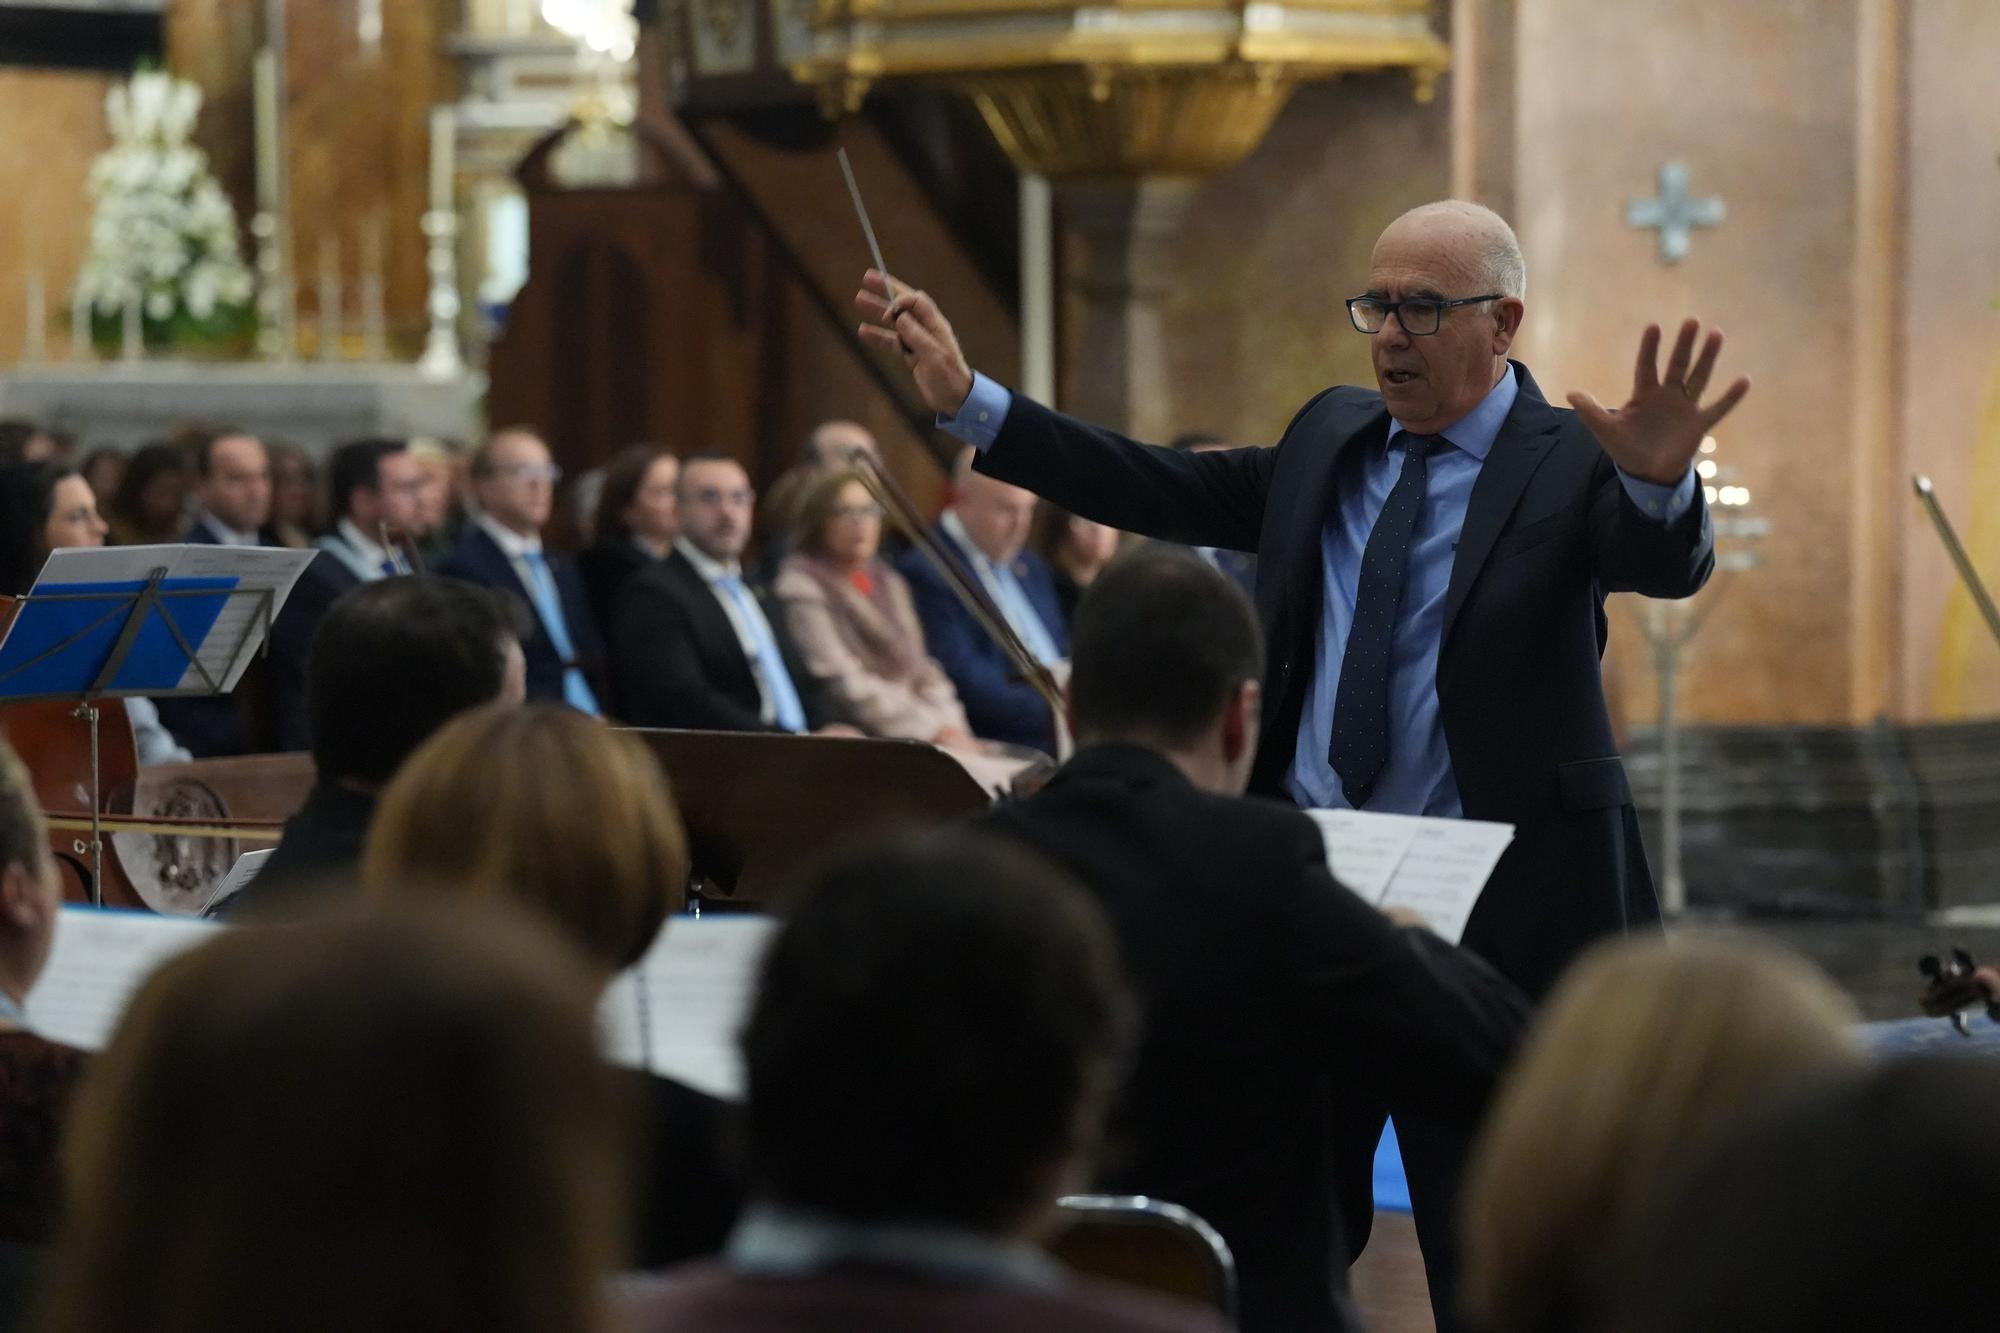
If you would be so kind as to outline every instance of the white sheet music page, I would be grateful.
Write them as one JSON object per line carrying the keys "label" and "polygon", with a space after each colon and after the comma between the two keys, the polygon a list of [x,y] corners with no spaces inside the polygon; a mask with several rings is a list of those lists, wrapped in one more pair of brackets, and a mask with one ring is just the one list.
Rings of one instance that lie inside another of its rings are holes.
{"label": "white sheet music page", "polygon": [[636,1024],[644,1039],[644,1067],[714,1096],[735,1100],[742,1096],[744,1079],[736,1040],[754,994],[758,967],[777,922],[764,916],[712,914],[702,918],[674,917],[640,963],[627,975],[635,978],[638,1006]]}
{"label": "white sheet music page", "polygon": [[1326,846],[1328,864],[1336,879],[1365,901],[1379,905],[1395,871],[1405,857],[1425,820],[1420,817],[1339,809],[1312,809],[1305,811],[1319,827]]}
{"label": "white sheet music page", "polygon": [[[268,590],[272,595],[269,615],[274,623],[298,578],[317,555],[317,551],[266,547],[187,546],[170,572],[171,578],[235,577],[235,595],[229,598],[199,649],[197,658],[225,692],[233,691],[256,654],[269,627],[260,623],[259,599],[242,594]],[[191,669],[183,685],[199,683],[201,674]]]}
{"label": "white sheet music page", "polygon": [[149,913],[65,907],[61,913],[49,962],[26,1002],[28,1026],[44,1037],[89,1050],[100,1050],[108,1042],[134,991],[164,962],[212,937],[220,924],[193,918],[162,916]]}
{"label": "white sheet music page", "polygon": [[1382,908],[1401,907],[1420,914],[1436,934],[1456,945],[1491,873],[1514,836],[1513,825],[1482,821],[1425,818],[1378,904]]}
{"label": "white sheet music page", "polygon": [[640,1011],[641,998],[638,972],[635,967],[615,977],[602,996],[597,1017],[597,1028],[600,1048],[607,1061],[641,1070],[647,1067],[644,1023]]}

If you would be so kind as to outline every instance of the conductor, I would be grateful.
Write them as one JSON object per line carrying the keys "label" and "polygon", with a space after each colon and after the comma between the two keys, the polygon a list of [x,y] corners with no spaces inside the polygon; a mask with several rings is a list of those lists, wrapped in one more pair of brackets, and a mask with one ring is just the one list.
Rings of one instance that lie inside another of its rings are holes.
{"label": "conductor", "polygon": [[980,450],[977,470],[1028,489],[1081,516],[1161,540],[1257,553],[1256,605],[1267,644],[1262,737],[1251,789],[1313,806],[1505,821],[1517,830],[1466,928],[1463,940],[1533,997],[1545,993],[1565,964],[1596,938],[1660,921],[1624,769],[1609,725],[1600,672],[1609,591],[1678,599],[1699,590],[1713,567],[1713,528],[1692,468],[1702,439],[1749,391],[1744,378],[1704,404],[1723,338],[1687,320],[1660,369],[1657,325],[1640,337],[1631,398],[1615,410],[1572,392],[1569,411],[1550,404],[1525,366],[1507,357],[1525,315],[1526,265],[1511,227],[1488,208],[1447,200],[1404,213],[1376,240],[1366,289],[1346,302],[1348,320],[1369,341],[1378,388],[1329,387],[1300,408],[1276,446],[1194,453],[1151,447],[1060,414],[972,372],[935,301],[870,271],[857,298],[865,341],[901,355],[941,427]]}

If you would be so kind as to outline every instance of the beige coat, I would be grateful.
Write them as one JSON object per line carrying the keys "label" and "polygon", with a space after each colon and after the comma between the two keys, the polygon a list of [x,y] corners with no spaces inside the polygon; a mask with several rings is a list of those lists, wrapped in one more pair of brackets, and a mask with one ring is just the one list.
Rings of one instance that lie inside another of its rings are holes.
{"label": "beige coat", "polygon": [[836,570],[808,556],[794,555],[784,561],[774,588],[792,635],[809,671],[826,682],[860,728],[872,736],[929,740],[948,727],[970,732],[965,713],[948,676],[928,653],[906,581],[885,563],[877,560],[871,569],[876,595],[868,598]]}

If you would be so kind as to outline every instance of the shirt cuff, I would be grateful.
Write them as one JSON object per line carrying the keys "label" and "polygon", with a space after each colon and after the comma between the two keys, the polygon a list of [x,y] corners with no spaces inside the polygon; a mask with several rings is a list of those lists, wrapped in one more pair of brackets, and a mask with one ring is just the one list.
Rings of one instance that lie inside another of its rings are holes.
{"label": "shirt cuff", "polygon": [[1696,481],[1695,470],[1691,467],[1678,484],[1669,486],[1638,479],[1618,469],[1618,477],[1626,493],[1641,512],[1663,525],[1670,525],[1686,513],[1693,503]]}
{"label": "shirt cuff", "polygon": [[936,421],[938,427],[982,453],[994,442],[1005,421],[1012,403],[1012,392],[979,372],[974,372],[972,388],[955,416],[938,415]]}

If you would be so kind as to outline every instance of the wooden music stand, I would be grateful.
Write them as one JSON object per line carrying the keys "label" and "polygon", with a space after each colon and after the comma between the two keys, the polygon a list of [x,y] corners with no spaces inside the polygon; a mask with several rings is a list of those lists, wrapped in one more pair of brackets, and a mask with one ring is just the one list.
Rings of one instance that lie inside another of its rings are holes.
{"label": "wooden music stand", "polygon": [[753,733],[634,729],[665,768],[690,837],[693,885],[704,895],[719,895],[733,906],[780,902],[796,874],[847,842],[898,827],[927,827],[977,812],[991,804],[987,793],[951,756],[920,742]]}

